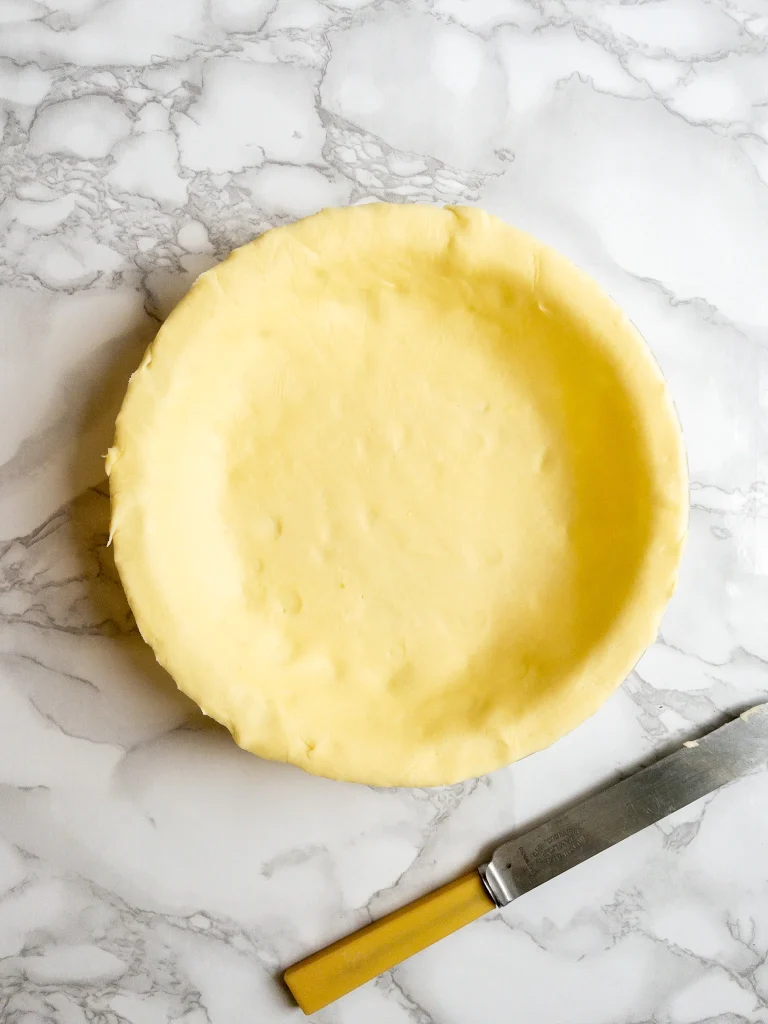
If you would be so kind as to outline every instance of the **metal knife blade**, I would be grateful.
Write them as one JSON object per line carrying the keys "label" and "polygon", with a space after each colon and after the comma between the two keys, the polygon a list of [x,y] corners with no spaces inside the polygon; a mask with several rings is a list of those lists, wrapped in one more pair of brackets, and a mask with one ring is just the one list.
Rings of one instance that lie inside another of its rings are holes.
{"label": "metal knife blade", "polygon": [[498,906],[504,906],[517,897],[618,843],[679,809],[768,762],[768,707],[768,702],[753,708],[732,721],[580,803],[496,849],[490,862],[479,869],[487,889]]}

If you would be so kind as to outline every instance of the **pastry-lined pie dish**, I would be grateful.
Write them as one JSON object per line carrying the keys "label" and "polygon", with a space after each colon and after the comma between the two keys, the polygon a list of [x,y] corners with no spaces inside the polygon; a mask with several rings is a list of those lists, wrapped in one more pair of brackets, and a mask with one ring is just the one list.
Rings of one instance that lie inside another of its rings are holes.
{"label": "pastry-lined pie dish", "polygon": [[382,785],[435,785],[484,773],[550,744],[597,709],[652,640],[674,584],[687,516],[687,482],[680,430],[659,370],[634,327],[595,283],[559,254],[477,209],[375,204],[329,211],[263,235],[202,276],[165,323],[131,380],[108,457],[116,561],[139,628],[177,684],[247,749],[330,777]]}

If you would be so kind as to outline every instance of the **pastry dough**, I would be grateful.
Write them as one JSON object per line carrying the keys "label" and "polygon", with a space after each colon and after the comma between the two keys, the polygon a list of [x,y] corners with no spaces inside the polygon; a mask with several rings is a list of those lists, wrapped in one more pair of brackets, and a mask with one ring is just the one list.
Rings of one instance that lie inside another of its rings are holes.
{"label": "pastry dough", "polygon": [[551,743],[596,710],[651,642],[674,584],[687,515],[687,483],[680,431],[660,372],[635,328],[594,282],[556,252],[477,209],[377,204],[329,211],[263,235],[202,276],[164,324],[130,383],[108,458],[116,561],[139,628],[179,686],[249,750],[330,777],[381,785],[433,786],[482,774]]}

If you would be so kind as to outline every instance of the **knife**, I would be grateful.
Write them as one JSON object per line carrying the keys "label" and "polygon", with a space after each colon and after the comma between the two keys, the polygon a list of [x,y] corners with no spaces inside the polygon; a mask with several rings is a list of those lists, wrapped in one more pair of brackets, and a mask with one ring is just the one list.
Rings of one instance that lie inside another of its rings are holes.
{"label": "knife", "polygon": [[518,897],[715,790],[768,762],[768,702],[757,706],[696,741],[688,741],[680,749],[497,848],[487,864],[371,924],[285,970],[284,979],[300,1008],[309,1015],[487,912],[505,906]]}

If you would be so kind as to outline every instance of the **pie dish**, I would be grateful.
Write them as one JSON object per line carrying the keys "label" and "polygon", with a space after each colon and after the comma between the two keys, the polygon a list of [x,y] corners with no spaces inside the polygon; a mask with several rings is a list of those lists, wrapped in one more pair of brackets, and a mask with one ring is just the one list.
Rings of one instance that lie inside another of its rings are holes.
{"label": "pie dish", "polygon": [[161,329],[130,382],[108,458],[116,562],[140,631],[180,687],[249,750],[329,777],[379,785],[430,786],[485,773],[550,744],[592,714],[624,678],[655,635],[676,576],[687,518],[687,482],[681,432],[659,369],[632,324],[594,282],[561,255],[479,209],[373,204],[332,210],[262,235],[200,278]]}

